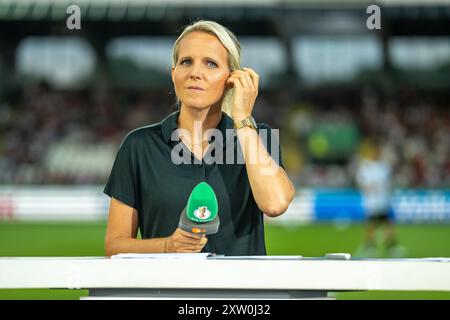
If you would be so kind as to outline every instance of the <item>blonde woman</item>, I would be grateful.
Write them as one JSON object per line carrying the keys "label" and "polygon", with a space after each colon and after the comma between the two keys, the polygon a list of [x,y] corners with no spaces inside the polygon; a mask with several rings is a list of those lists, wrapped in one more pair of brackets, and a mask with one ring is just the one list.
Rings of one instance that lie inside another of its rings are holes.
{"label": "blonde woman", "polygon": [[[240,66],[240,45],[234,34],[222,25],[212,21],[198,21],[186,27],[173,46],[172,80],[180,109],[157,123],[134,130],[127,135],[120,147],[104,192],[111,197],[105,244],[106,256],[125,252],[146,253],[181,252],[209,252],[228,255],[266,255],[264,236],[263,216],[276,217],[285,212],[294,196],[295,190],[283,167],[280,147],[271,148],[272,129],[263,123],[256,124],[251,114],[258,92],[259,75],[254,71]],[[180,215],[194,186],[205,180],[215,191],[219,205],[220,227],[218,233],[207,237],[188,233],[178,228]],[[240,164],[237,157],[220,161],[214,158],[214,153],[222,155],[231,150],[232,154],[240,153],[244,161]],[[211,159],[212,139],[214,134],[213,161],[206,161],[207,156]],[[269,132],[267,139],[262,139],[261,130]],[[226,137],[230,130],[235,133],[231,140]],[[138,228],[143,239],[136,239]],[[192,161],[177,161],[179,156]],[[276,149],[276,154],[267,152]]]}

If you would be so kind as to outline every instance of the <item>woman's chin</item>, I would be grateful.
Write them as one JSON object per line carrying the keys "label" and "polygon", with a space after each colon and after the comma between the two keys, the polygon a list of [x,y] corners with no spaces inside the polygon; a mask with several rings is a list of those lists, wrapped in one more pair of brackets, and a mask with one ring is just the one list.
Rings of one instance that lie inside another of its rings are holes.
{"label": "woman's chin", "polygon": [[211,105],[199,102],[184,102],[184,106],[190,109],[194,109],[199,111],[207,109],[209,109]]}

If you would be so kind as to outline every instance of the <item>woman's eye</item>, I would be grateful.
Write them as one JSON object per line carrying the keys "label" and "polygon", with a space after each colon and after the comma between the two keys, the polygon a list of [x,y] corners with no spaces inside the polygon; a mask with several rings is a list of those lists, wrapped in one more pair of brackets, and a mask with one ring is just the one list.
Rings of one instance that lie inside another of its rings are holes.
{"label": "woman's eye", "polygon": [[217,64],[216,63],[212,61],[208,61],[207,63],[208,67],[212,68],[216,68],[217,66]]}
{"label": "woman's eye", "polygon": [[184,59],[186,60],[182,60],[180,63],[181,65],[185,65],[191,62],[190,61],[189,59]]}

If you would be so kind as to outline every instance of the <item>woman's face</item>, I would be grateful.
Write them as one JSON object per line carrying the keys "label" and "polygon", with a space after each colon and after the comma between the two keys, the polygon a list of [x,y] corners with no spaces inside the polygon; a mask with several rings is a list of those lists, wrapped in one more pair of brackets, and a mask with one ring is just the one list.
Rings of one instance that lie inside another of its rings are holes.
{"label": "woman's face", "polygon": [[210,34],[202,32],[192,32],[184,37],[179,43],[178,60],[172,70],[172,80],[174,84],[176,95],[183,105],[193,108],[204,109],[212,106],[221,101],[226,85],[226,81],[229,76],[230,72],[228,65],[228,52],[218,39],[214,36]]}

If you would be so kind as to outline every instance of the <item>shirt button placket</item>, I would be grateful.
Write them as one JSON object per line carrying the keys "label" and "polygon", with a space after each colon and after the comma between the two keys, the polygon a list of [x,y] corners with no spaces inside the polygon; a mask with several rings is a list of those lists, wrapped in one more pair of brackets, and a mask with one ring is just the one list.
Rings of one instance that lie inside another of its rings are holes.
{"label": "shirt button placket", "polygon": [[206,179],[206,169],[205,165],[202,160],[202,163],[198,165],[200,179],[201,181],[205,181]]}

